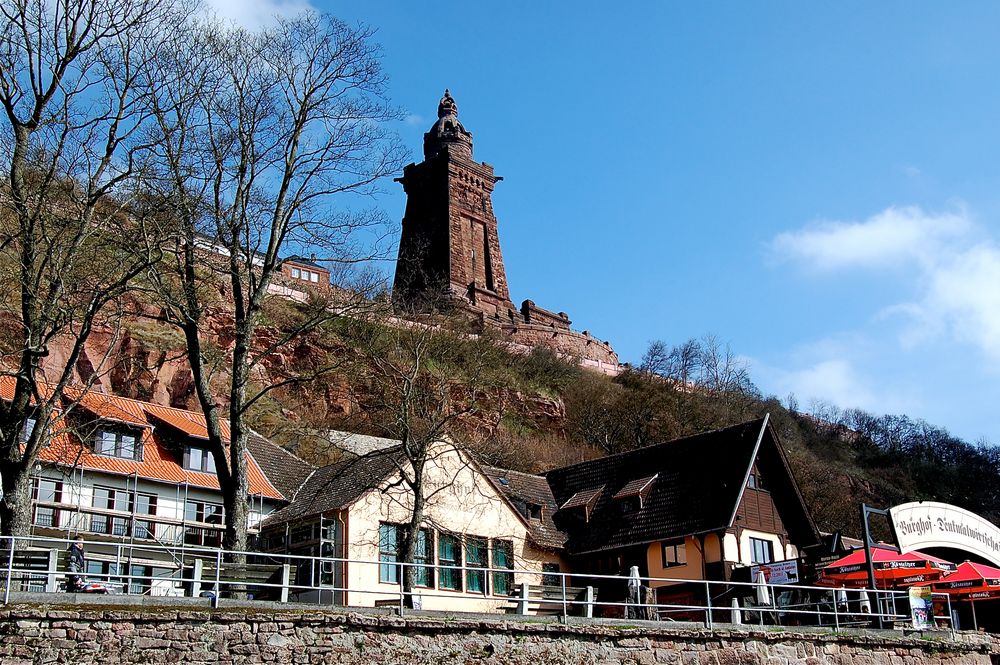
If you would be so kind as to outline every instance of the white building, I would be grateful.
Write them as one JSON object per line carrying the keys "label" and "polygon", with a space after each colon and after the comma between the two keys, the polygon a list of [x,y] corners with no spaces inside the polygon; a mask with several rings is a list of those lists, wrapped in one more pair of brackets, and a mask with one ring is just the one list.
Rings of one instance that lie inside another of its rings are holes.
{"label": "white building", "polygon": [[[87,565],[90,574],[120,576],[133,592],[167,593],[168,582],[158,588],[140,577],[168,575],[177,570],[177,557],[165,548],[191,549],[221,546],[223,529],[223,504],[202,414],[91,391],[69,417],[57,419],[50,444],[42,452],[32,480],[32,536],[82,537],[88,542]],[[313,470],[311,466],[258,435],[251,434],[247,459],[250,490],[250,532],[254,535],[263,517],[287,504],[295,490]]]}

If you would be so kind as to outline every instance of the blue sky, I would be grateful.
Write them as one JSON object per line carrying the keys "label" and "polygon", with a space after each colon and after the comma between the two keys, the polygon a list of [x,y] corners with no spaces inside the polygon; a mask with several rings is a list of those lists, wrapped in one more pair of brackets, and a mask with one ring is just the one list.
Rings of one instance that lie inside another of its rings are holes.
{"label": "blue sky", "polygon": [[[475,135],[475,158],[491,163],[504,178],[493,197],[512,297],[570,313],[575,327],[612,341],[624,361],[637,361],[653,338],[673,343],[713,333],[749,361],[753,378],[765,393],[794,394],[804,408],[812,399],[923,418],[969,440],[1000,441],[1000,244],[1000,6],[994,3],[866,2],[434,3],[314,0],[313,7],[378,28],[393,100],[410,115],[398,129],[416,158],[445,86],[452,90],[465,126]],[[220,10],[252,24],[270,13],[306,6],[305,0],[216,1]],[[390,182],[380,204],[398,221],[405,205],[401,190]]]}

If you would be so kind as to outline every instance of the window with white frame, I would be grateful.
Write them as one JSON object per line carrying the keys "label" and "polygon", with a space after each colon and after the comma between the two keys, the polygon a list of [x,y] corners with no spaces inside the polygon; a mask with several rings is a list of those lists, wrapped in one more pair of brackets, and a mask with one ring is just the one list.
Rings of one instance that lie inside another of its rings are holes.
{"label": "window with white frame", "polygon": [[[94,486],[92,506],[101,511],[113,511],[119,513],[129,513],[137,515],[155,515],[156,511],[157,498],[155,494],[137,492],[109,487]],[[134,536],[140,538],[151,538],[156,529],[150,520],[133,520],[131,516],[118,516],[95,512],[90,519],[90,532],[119,536]]]}
{"label": "window with white frame", "polygon": [[314,283],[319,283],[322,274],[317,271],[296,267],[290,267],[290,274],[292,278]]}
{"label": "window with white frame", "polygon": [[58,527],[60,512],[57,508],[50,506],[38,505],[38,503],[62,503],[63,483],[60,481],[42,478],[35,478],[33,482],[32,494],[35,502],[32,519],[33,524],[42,527]]}
{"label": "window with white frame", "polygon": [[771,540],[759,538],[750,537],[751,559],[751,564],[760,564],[771,563],[774,559],[774,546]]}
{"label": "window with white frame", "polygon": [[[224,510],[222,505],[203,501],[189,500],[185,502],[185,521],[216,525],[222,525],[224,521]],[[221,543],[222,530],[192,525],[185,525],[184,544],[212,547],[219,547]]]}
{"label": "window with white frame", "polygon": [[667,568],[686,565],[686,547],[684,538],[680,538],[662,542],[662,563],[664,568]]}

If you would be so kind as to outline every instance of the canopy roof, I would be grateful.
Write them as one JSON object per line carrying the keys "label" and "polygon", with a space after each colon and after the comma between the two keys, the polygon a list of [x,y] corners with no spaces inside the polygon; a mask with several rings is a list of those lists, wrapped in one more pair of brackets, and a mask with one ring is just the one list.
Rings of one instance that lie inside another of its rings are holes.
{"label": "canopy roof", "polygon": [[[956,569],[955,564],[939,558],[916,551],[900,553],[884,548],[872,548],[872,560],[877,586],[904,586],[933,581],[945,574]],[[865,586],[867,582],[866,558],[864,549],[859,549],[825,567],[820,582],[826,584],[839,584],[855,586]]]}
{"label": "canopy roof", "polygon": [[992,566],[966,561],[959,565],[956,571],[930,584],[935,592],[941,592],[970,599],[980,599],[1000,597],[1000,569]]}

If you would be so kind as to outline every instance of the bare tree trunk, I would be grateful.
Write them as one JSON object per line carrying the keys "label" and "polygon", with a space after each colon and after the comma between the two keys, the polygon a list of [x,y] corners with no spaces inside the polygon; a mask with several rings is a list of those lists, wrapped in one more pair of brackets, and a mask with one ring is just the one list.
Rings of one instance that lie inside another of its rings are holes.
{"label": "bare tree trunk", "polygon": [[404,535],[403,562],[410,565],[405,565],[402,578],[405,608],[414,608],[414,598],[413,591],[416,587],[417,579],[419,572],[416,566],[412,565],[416,560],[420,531],[423,520],[426,500],[423,488],[423,469],[414,469],[414,482],[410,484],[413,492],[413,505]]}
{"label": "bare tree trunk", "polygon": [[0,501],[0,525],[2,525],[2,534],[6,536],[22,536],[30,534],[31,522],[31,476],[30,469],[24,467],[23,463],[0,464],[0,481],[2,481],[3,497]]}

